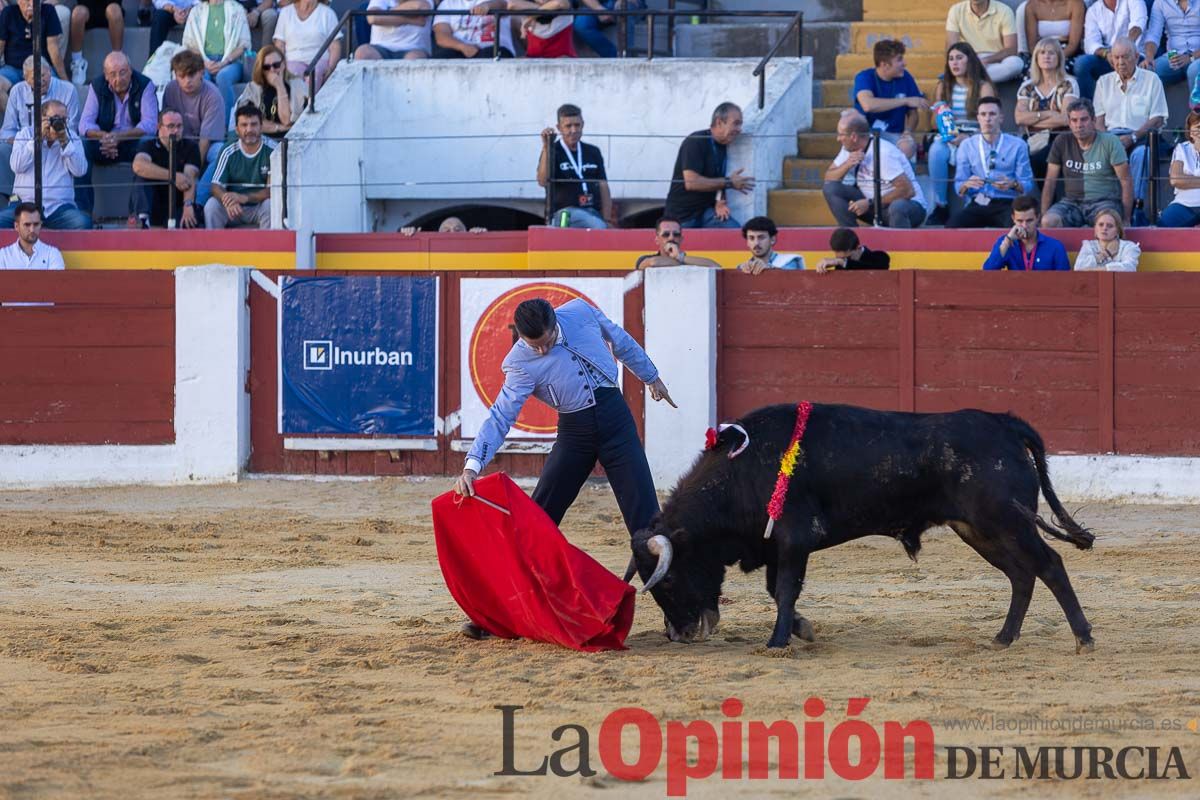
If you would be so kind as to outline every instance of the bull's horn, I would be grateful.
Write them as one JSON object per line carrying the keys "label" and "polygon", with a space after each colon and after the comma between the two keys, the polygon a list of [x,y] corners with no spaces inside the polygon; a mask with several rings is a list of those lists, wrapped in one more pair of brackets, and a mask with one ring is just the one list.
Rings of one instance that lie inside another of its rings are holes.
{"label": "bull's horn", "polygon": [[661,581],[669,569],[673,555],[673,548],[671,542],[666,536],[659,534],[651,537],[647,542],[647,548],[650,553],[659,556],[655,569],[639,593],[644,593]]}
{"label": "bull's horn", "polygon": [[624,583],[630,583],[637,569],[636,557],[631,556],[631,558],[629,562],[623,578]]}

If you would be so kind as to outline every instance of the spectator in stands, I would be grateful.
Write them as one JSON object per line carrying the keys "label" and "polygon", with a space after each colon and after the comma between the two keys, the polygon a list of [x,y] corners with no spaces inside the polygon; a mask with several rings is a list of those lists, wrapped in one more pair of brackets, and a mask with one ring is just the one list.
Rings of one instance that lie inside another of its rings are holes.
{"label": "spectator in stands", "polygon": [[[839,226],[853,228],[858,220],[869,221],[873,218],[874,176],[874,160],[869,148],[871,141],[867,119],[857,112],[843,113],[838,125],[837,138],[842,148],[825,173],[823,191],[825,199]],[[895,145],[881,139],[881,187],[882,219],[890,228],[918,228],[926,218],[926,203],[910,163]],[[846,176],[852,176],[852,183],[844,183]]]}
{"label": "spectator in stands", "polygon": [[[196,191],[202,163],[199,149],[194,141],[182,137],[184,125],[182,116],[177,111],[165,110],[159,113],[156,138],[142,142],[134,159],[132,167],[134,174],[133,201],[135,213],[154,227],[167,227],[170,202],[168,191],[174,193],[174,222],[180,228],[204,227],[203,209],[196,201]],[[175,173],[171,175],[170,150],[172,139],[175,150]]]}
{"label": "spectator in stands", "polygon": [[251,79],[235,103],[235,108],[248,104],[259,108],[263,115],[263,133],[277,141],[282,139],[303,110],[303,101],[288,85],[286,65],[283,53],[272,44],[267,44],[258,52]]}
{"label": "spectator in stands", "polygon": [[270,161],[272,146],[268,146],[261,133],[262,114],[255,106],[244,106],[236,111],[236,127],[238,140],[224,148],[218,161],[211,188],[212,196],[204,207],[207,227],[217,229],[240,225],[254,225],[261,229],[270,228]]}
{"label": "spectator in stands", "polygon": [[1070,264],[1065,247],[1061,243],[1038,230],[1038,205],[1036,200],[1028,196],[1020,196],[1013,202],[1011,212],[1012,228],[998,239],[983,266],[983,270],[1044,271],[1070,271]]}
{"label": "spectator in stands", "polygon": [[204,65],[202,57],[196,52],[184,49],[178,52],[171,60],[172,71],[176,78],[166,86],[161,107],[179,112],[184,120],[184,137],[196,141],[209,169],[201,180],[198,190],[197,202],[205,203],[209,195],[208,187],[217,159],[223,149],[226,126],[226,113],[220,93],[213,84],[203,79]]}
{"label": "spectator in stands", "polygon": [[[495,17],[489,15],[492,10],[504,10],[507,6],[506,0],[443,0],[438,6],[438,12],[457,11],[471,11],[466,15],[455,15],[440,13],[433,19],[434,58],[491,58],[497,35]],[[498,33],[500,57],[513,57],[515,53],[510,25],[505,17]]]}
{"label": "spectator in stands", "polygon": [[739,271],[756,276],[765,270],[777,269],[782,270],[805,270],[803,255],[775,252],[775,247],[778,233],[776,225],[769,217],[759,216],[751,219],[742,226],[742,234],[750,253],[750,258],[738,265]]}
{"label": "spectator in stands", "polygon": [[248,25],[252,30],[257,28],[260,32],[260,41],[263,46],[269,45],[273,41],[275,29],[278,21],[279,9],[289,4],[291,0],[281,0],[276,8],[276,0],[241,0],[243,8],[246,12]]}
{"label": "spectator in stands", "polygon": [[1075,271],[1107,271],[1136,272],[1141,253],[1139,245],[1135,242],[1123,239],[1124,227],[1118,214],[1110,209],[1104,209],[1097,214],[1094,227],[1095,239],[1083,241],[1074,266]]}
{"label": "spectator in stands", "polygon": [[[10,101],[5,111],[3,125],[0,129],[0,161],[6,173],[14,139],[21,128],[32,125],[34,96],[33,91],[33,79],[34,57],[30,56],[24,61],[24,80],[14,85],[9,94]],[[48,63],[42,58],[42,98],[56,100],[64,104],[68,112],[68,122],[72,130],[78,129],[80,110],[77,91],[70,82],[53,77]],[[7,175],[7,179],[0,186],[11,189],[11,175]]]}
{"label": "spectator in stands", "polygon": [[815,267],[816,272],[821,273],[834,270],[887,270],[890,266],[890,257],[887,252],[879,250],[871,250],[861,243],[855,231],[849,228],[836,228],[831,235],[830,247],[834,254],[832,258],[823,258]]}
{"label": "spectator in stands", "polygon": [[1086,10],[1083,0],[1027,0],[1024,21],[1027,42],[1034,43],[1046,38],[1051,38],[1060,45],[1061,54],[1065,60],[1073,59],[1082,52]]}
{"label": "spectator in stands", "polygon": [[683,227],[678,219],[668,216],[663,216],[656,223],[655,231],[656,253],[640,256],[635,263],[635,269],[642,269],[660,267],[687,266],[700,266],[720,269],[720,265],[711,259],[687,254],[682,248],[683,242]]}
{"label": "spectator in stands", "polygon": [[1056,39],[1046,38],[1038,42],[1033,50],[1029,79],[1022,83],[1017,93],[1015,119],[1025,130],[1031,165],[1036,179],[1044,179],[1050,146],[1059,134],[1068,131],[1066,109],[1069,103],[1080,96],[1078,85],[1065,71],[1061,48]]}
{"label": "spectator in stands", "polygon": [[1162,82],[1154,72],[1136,67],[1137,57],[1132,41],[1121,37],[1110,47],[1110,59],[1115,71],[1101,77],[1097,83],[1095,94],[1096,129],[1117,135],[1129,158],[1129,166],[1133,176],[1135,202],[1140,203],[1145,197],[1148,178],[1148,137],[1156,134],[1166,121],[1169,112]]}
{"label": "spectator in stands", "polygon": [[88,64],[82,53],[86,30],[103,27],[107,27],[112,52],[122,52],[125,26],[123,9],[119,0],[82,0],[71,10],[69,39],[70,57],[70,81],[81,87],[86,84]]}
{"label": "spectator in stands", "polygon": [[[609,58],[617,57],[617,46],[607,38],[602,29],[615,22],[621,24],[617,18],[607,15],[582,15],[575,18],[574,27],[580,39],[600,57]],[[632,11],[646,8],[645,0],[581,0],[580,6],[597,11],[605,10]],[[624,19],[626,27],[626,41],[627,51],[633,47],[635,20],[632,16]]]}
{"label": "spectator in stands", "polygon": [[[284,53],[288,71],[296,75],[302,75],[312,66],[319,50],[330,33],[338,28],[338,18],[324,0],[296,0],[281,10],[275,29],[273,43]],[[314,67],[316,87],[318,91],[340,59],[342,43],[339,35]]]}
{"label": "spectator in stands", "polygon": [[953,112],[958,134],[948,143],[935,135],[928,150],[928,163],[933,191],[934,209],[927,222],[933,225],[946,224],[951,167],[954,163],[958,146],[970,136],[978,131],[977,112],[980,98],[996,96],[995,89],[989,81],[984,67],[971,45],[965,42],[958,42],[947,49],[944,72],[935,89],[935,100],[947,103]]}
{"label": "spectator in stands", "polygon": [[[1200,71],[1200,8],[1188,0],[1156,0],[1150,7],[1149,19],[1144,46],[1146,68],[1152,68],[1164,84],[1174,84],[1186,76],[1188,88],[1194,86]],[[1166,51],[1156,57],[1159,44],[1166,30]]]}
{"label": "spectator in stands", "polygon": [[118,51],[107,54],[103,64],[103,74],[92,81],[79,124],[79,131],[88,161],[88,170],[76,193],[77,203],[81,209],[89,213],[93,212],[94,192],[92,184],[92,166],[131,162],[137,152],[140,141],[153,137],[158,110],[156,87],[147,77],[133,70],[125,54]]}
{"label": "spectator in stands", "polygon": [[250,30],[244,8],[235,0],[202,0],[193,10],[186,23],[182,41],[184,47],[197,53],[203,57],[205,79],[216,83],[227,111],[233,107],[235,97],[234,86],[243,80],[243,55],[251,46]]}
{"label": "spectator in stands", "polygon": [[865,115],[869,125],[894,144],[910,159],[916,156],[917,144],[911,133],[917,123],[919,111],[928,110],[929,105],[914,78],[905,68],[905,45],[900,41],[886,39],[876,42],[873,48],[874,68],[861,70],[855,77],[852,98],[855,109]]}
{"label": "spectator in stands", "polygon": [[[9,89],[22,79],[24,61],[33,54],[32,42],[29,24],[33,17],[34,0],[18,0],[17,4],[5,6],[0,13],[0,52],[3,56],[3,64],[0,68],[0,111],[7,107]],[[41,27],[42,53],[51,60],[56,76],[65,79],[68,75],[63,64],[62,45],[62,27],[53,6],[41,3]]]}
{"label": "spectator in stands", "polygon": [[[44,227],[51,229],[89,229],[92,224],[91,217],[74,205],[74,179],[83,176],[87,169],[87,161],[80,139],[73,135],[68,123],[66,106],[57,100],[46,100],[42,106],[42,122],[40,134],[43,141],[42,152],[42,202],[45,209]],[[25,126],[18,134],[14,142],[10,163],[15,175],[14,190],[20,202],[33,202],[35,197],[34,152],[34,134],[32,126]],[[18,201],[0,212],[0,229],[12,225]]]}
{"label": "spectator in stands", "polygon": [[[1094,224],[1096,214],[1106,207],[1122,213],[1122,219],[1129,220],[1133,205],[1133,189],[1125,149],[1114,135],[1096,130],[1094,109],[1091,102],[1081,98],[1068,105],[1067,114],[1071,134],[1057,137],[1049,154],[1046,178],[1042,192],[1042,204],[1048,207],[1040,223],[1045,227],[1080,227]],[[1064,198],[1051,206],[1056,184],[1061,173],[1064,181]]]}
{"label": "spectator in stands", "polygon": [[[521,18],[520,30],[525,42],[525,56],[532,58],[547,58],[576,57],[573,34],[573,15],[534,15]],[[532,12],[567,11],[577,8],[579,0],[507,0],[508,10],[527,10]]]}
{"label": "spectator in stands", "polygon": [[33,202],[21,202],[13,209],[13,225],[17,234],[17,240],[12,244],[0,250],[0,270],[8,269],[31,270],[63,270],[65,267],[61,252],[56,248],[39,240],[43,223],[41,213]]}
{"label": "spectator in stands", "polygon": [[1013,200],[1020,195],[1033,193],[1035,187],[1026,144],[1020,137],[1001,132],[1004,117],[1000,99],[986,96],[979,101],[977,117],[981,132],[969,138],[958,150],[955,183],[957,193],[963,198],[963,205],[949,220],[947,228],[975,227],[1002,227],[1009,222]]}
{"label": "spectator in stands", "polygon": [[[438,229],[437,233],[470,233],[474,234],[487,232],[487,228],[478,226],[472,227],[468,229],[464,222],[457,216],[449,216],[442,221]],[[406,226],[399,229],[399,231],[403,236],[410,237],[421,231],[420,227]]]}
{"label": "spectator in stands", "polygon": [[709,130],[695,131],[685,138],[679,149],[665,206],[665,215],[680,220],[683,227],[718,228],[740,228],[741,223],[731,216],[725,193],[731,189],[744,193],[754,189],[755,179],[740,168],[727,175],[727,149],[741,133],[743,121],[741,109],[733,102],[723,102],[713,111]]}
{"label": "spectator in stands", "polygon": [[567,227],[603,229],[615,224],[611,194],[607,182],[603,156],[599,148],[580,141],[584,124],[580,107],[565,103],[557,109],[557,133],[562,137],[555,141],[555,128],[546,128],[541,132],[542,146],[537,168],[537,180],[540,187],[550,186],[552,219],[557,221],[562,213],[567,213]]}
{"label": "spectator in stands", "polygon": [[1174,200],[1162,213],[1158,222],[1159,226],[1173,228],[1193,227],[1200,223],[1200,155],[1197,148],[1200,143],[1200,112],[1194,111],[1188,115],[1185,125],[1187,140],[1175,146],[1170,167],[1170,182],[1175,191]]}
{"label": "spectator in stands", "polygon": [[184,26],[191,12],[200,0],[153,0],[154,10],[152,14],[149,51],[151,57],[166,40],[171,30],[178,26]]}
{"label": "spectator in stands", "polygon": [[1147,9],[1144,0],[1094,0],[1086,12],[1083,52],[1074,62],[1074,74],[1079,83],[1080,97],[1092,100],[1097,79],[1113,70],[1108,59],[1110,46],[1119,38],[1127,37],[1139,48],[1147,25]]}
{"label": "spectator in stands", "polygon": [[[421,59],[430,57],[432,51],[431,34],[431,16],[400,16],[372,15],[367,18],[371,26],[369,43],[358,46],[355,52],[355,59],[375,60]],[[425,11],[434,9],[432,3],[427,0],[369,0],[368,10],[395,11]]]}
{"label": "spectator in stands", "polygon": [[1017,78],[1025,67],[1023,61],[1017,53],[1017,40],[1014,12],[1001,0],[962,0],[949,8],[946,25],[946,47],[961,41],[971,44],[985,66],[990,80],[996,85]]}

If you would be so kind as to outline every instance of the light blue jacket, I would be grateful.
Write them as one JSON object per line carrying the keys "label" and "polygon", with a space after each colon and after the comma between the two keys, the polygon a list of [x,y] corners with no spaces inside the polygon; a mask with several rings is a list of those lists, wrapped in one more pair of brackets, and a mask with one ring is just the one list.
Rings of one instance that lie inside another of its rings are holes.
{"label": "light blue jacket", "polygon": [[[555,309],[560,338],[547,354],[541,357],[522,340],[518,340],[502,363],[505,380],[502,390],[467,455],[466,468],[480,471],[494,457],[528,398],[533,395],[561,413],[572,413],[595,405],[594,389],[601,385],[618,386],[619,368],[613,359],[613,355],[647,385],[658,378],[658,370],[642,348],[627,332],[607,318],[601,311],[582,300],[576,298]],[[584,362],[588,363],[604,379],[602,384],[589,377]]]}
{"label": "light blue jacket", "polygon": [[[1036,189],[1027,144],[1017,136],[1002,132],[994,147],[988,144],[981,134],[974,134],[957,147],[955,183],[955,191],[960,191],[963,184],[972,177],[977,176],[989,181],[980,189],[967,190],[966,197],[969,203],[977,193],[999,199],[1013,199],[1022,194],[1032,195]],[[1019,187],[1014,189],[998,190],[992,182],[1000,177],[1018,181]]]}

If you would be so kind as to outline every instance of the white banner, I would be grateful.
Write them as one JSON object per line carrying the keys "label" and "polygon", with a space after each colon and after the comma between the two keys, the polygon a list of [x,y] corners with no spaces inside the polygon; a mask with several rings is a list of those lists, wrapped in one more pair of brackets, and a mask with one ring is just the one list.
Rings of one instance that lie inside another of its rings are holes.
{"label": "white banner", "polygon": [[[512,347],[514,333],[511,328],[514,310],[524,300],[543,297],[556,307],[576,298],[581,298],[598,308],[615,323],[623,326],[623,278],[567,278],[559,279],[539,278],[527,279],[507,278],[463,279],[460,284],[461,364],[460,392],[461,402],[461,437],[472,438],[478,433],[503,384],[502,361]],[[509,439],[554,438],[557,413],[537,399],[531,397],[509,435]]]}

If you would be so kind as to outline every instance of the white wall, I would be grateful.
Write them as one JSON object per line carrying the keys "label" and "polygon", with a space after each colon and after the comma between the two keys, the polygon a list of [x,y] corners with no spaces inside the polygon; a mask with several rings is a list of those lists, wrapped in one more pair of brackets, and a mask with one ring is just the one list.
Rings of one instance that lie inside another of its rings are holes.
{"label": "white wall", "polygon": [[[301,267],[310,265],[303,252],[310,232],[369,230],[370,221],[360,198],[344,185],[366,175],[365,198],[380,200],[444,199],[447,205],[484,200],[541,200],[545,194],[535,181],[541,129],[554,125],[557,106],[570,101],[584,109],[585,140],[602,148],[612,190],[616,199],[665,199],[677,151],[684,135],[709,126],[712,109],[724,100],[738,103],[744,109],[746,136],[731,148],[729,171],[742,167],[759,179],[761,188],[752,195],[733,197],[735,214],[747,217],[766,211],[766,190],[781,183],[783,157],[795,151],[795,131],[811,126],[811,59],[778,58],[768,67],[766,108],[757,109],[758,80],[752,76],[757,59],[674,59],[648,61],[591,59],[559,60],[344,62],[319,94],[316,114],[304,114],[289,135],[289,217],[297,236]],[[366,135],[360,150],[353,139]]]}
{"label": "white wall", "polygon": [[236,481],[249,456],[249,394],[245,391],[249,361],[249,335],[246,270],[216,265],[176,269],[175,444],[141,446],[101,445],[47,446],[0,446],[0,488],[29,488],[72,485],[165,484]]}

